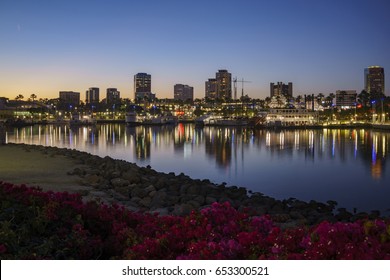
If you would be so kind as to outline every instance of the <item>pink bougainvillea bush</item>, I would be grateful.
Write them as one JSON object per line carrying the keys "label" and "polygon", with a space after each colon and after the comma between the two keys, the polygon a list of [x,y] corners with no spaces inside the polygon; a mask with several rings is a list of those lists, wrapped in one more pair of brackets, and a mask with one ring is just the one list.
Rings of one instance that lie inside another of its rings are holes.
{"label": "pink bougainvillea bush", "polygon": [[37,188],[0,183],[1,210],[0,215],[0,259],[390,259],[390,221],[381,219],[373,220],[362,220],[352,223],[335,223],[323,222],[315,226],[290,228],[282,230],[275,225],[269,216],[253,216],[236,210],[227,203],[223,204],[216,203],[205,209],[194,212],[185,217],[171,216],[160,216],[129,211],[117,205],[109,206],[96,202],[84,203],[79,195],[62,192],[44,192]]}

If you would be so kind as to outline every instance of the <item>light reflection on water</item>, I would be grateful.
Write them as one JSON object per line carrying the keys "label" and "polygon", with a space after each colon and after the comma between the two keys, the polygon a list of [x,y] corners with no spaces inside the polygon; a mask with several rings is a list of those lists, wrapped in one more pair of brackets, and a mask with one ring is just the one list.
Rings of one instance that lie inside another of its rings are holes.
{"label": "light reflection on water", "polygon": [[335,200],[339,202],[339,206],[367,211],[375,209],[385,210],[390,208],[390,191],[389,166],[385,164],[389,154],[390,133],[360,129],[287,130],[278,131],[268,130],[255,130],[240,128],[207,127],[199,129],[189,124],[180,124],[176,126],[157,127],[149,126],[127,127],[120,124],[104,124],[93,127],[81,127],[74,129],[64,126],[37,126],[11,129],[6,133],[8,142],[72,148],[103,156],[108,156],[133,162],[143,166],[150,165],[158,171],[167,172],[184,173],[192,177],[201,179],[208,178],[217,183],[226,182],[230,185],[238,185],[279,198],[294,197],[305,200],[313,199],[322,201]]}

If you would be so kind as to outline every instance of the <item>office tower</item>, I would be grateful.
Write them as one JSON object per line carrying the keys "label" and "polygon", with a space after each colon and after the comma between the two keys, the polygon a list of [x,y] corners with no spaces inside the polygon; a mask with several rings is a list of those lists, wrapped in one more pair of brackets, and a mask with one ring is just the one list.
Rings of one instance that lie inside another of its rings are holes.
{"label": "office tower", "polygon": [[174,84],[174,99],[176,100],[189,101],[193,101],[193,87],[191,87],[187,85],[180,84],[176,84],[175,86]]}
{"label": "office tower", "polygon": [[284,97],[289,98],[293,97],[293,86],[292,82],[289,82],[287,85],[282,82],[277,82],[277,84],[271,83],[270,84],[270,97],[283,95]]}
{"label": "office tower", "polygon": [[216,74],[217,91],[216,92],[217,98],[224,99],[231,99],[232,97],[232,86],[231,73],[230,73],[226,70],[219,70]]}
{"label": "office tower", "polygon": [[95,87],[90,87],[86,92],[86,104],[91,104],[95,105],[99,103],[99,88]]}
{"label": "office tower", "polygon": [[385,85],[384,68],[379,66],[371,66],[367,68],[366,67],[364,72],[365,76],[365,91],[370,94],[381,94],[379,93],[385,94]]}
{"label": "office tower", "polygon": [[209,80],[205,82],[205,97],[211,99],[216,99],[217,95],[217,80],[215,79],[207,79]]}
{"label": "office tower", "polygon": [[356,105],[356,101],[357,95],[356,90],[337,90],[336,93],[336,107],[344,109],[354,108]]}
{"label": "office tower", "polygon": [[66,109],[70,109],[70,107],[74,108],[80,104],[80,94],[79,92],[67,91],[60,91],[59,94],[59,101]]}
{"label": "office tower", "polygon": [[119,104],[120,102],[120,92],[116,89],[118,88],[107,88],[106,93],[106,104],[111,105],[115,104]]}
{"label": "office tower", "polygon": [[152,96],[151,89],[151,75],[146,73],[137,73],[134,77],[134,98],[137,99],[143,99],[146,97],[150,97]]}

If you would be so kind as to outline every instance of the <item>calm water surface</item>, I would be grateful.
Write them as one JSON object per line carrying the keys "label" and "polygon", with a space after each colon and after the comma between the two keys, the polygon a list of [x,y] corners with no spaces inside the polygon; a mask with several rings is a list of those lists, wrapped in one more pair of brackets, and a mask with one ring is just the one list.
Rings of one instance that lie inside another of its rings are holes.
{"label": "calm water surface", "polygon": [[312,199],[320,201],[334,200],[338,202],[340,207],[345,207],[351,210],[355,207],[359,211],[381,210],[383,214],[390,215],[390,170],[390,166],[386,162],[390,156],[390,132],[358,129],[288,130],[276,131],[235,128],[207,127],[199,129],[190,124],[180,124],[176,126],[158,127],[129,127],[117,124],[103,124],[95,128],[83,127],[72,129],[66,126],[37,126],[14,129],[7,131],[7,142],[73,148],[101,156],[108,156],[136,163],[142,166],[150,165],[158,171],[167,172],[184,173],[193,178],[207,178],[214,182],[240,186],[280,199],[293,197],[307,201]]}

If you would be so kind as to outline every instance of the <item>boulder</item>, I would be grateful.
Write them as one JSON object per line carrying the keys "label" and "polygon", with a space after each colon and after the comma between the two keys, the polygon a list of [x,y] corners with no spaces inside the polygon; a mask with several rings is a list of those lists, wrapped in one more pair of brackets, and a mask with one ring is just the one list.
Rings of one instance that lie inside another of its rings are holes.
{"label": "boulder", "polygon": [[150,212],[152,213],[156,213],[160,216],[165,216],[169,215],[170,212],[168,208],[156,208],[158,209],[154,209],[154,210]]}
{"label": "boulder", "polygon": [[206,205],[210,205],[215,202],[217,202],[217,198],[211,196],[207,196],[205,199],[205,201]]}
{"label": "boulder", "polygon": [[291,218],[292,219],[296,220],[300,219],[304,219],[304,217],[301,212],[297,211],[292,211],[289,213]]}
{"label": "boulder", "polygon": [[149,186],[145,188],[145,191],[149,194],[151,192],[156,191],[156,189],[153,185],[149,185]]}
{"label": "boulder", "polygon": [[127,186],[131,183],[129,181],[121,178],[115,178],[110,180],[111,184],[114,188],[119,187]]}
{"label": "boulder", "polygon": [[200,188],[196,185],[193,184],[189,186],[186,192],[189,195],[199,195],[200,191]]}
{"label": "boulder", "polygon": [[157,190],[159,190],[163,188],[168,186],[169,185],[168,180],[164,179],[165,178],[160,178],[160,180],[159,178],[155,184],[154,184]]}
{"label": "boulder", "polygon": [[148,196],[152,198],[154,197],[157,192],[158,191],[152,191],[150,192],[149,192]]}
{"label": "boulder", "polygon": [[[121,187],[116,187],[114,188],[115,192],[119,193],[120,194],[126,198],[127,199],[128,199],[129,193],[129,187],[127,186],[119,186]],[[122,200],[124,200],[123,198]]]}
{"label": "boulder", "polygon": [[161,191],[157,191],[151,200],[150,208],[152,209],[156,209],[161,208],[168,206],[166,202],[167,198],[168,197],[166,192],[159,190]]}
{"label": "boulder", "polygon": [[83,178],[82,183],[83,185],[95,187],[99,186],[103,178],[97,175],[93,174],[89,175],[87,175]]}
{"label": "boulder", "polygon": [[121,172],[116,170],[117,171],[113,171],[111,174],[111,178],[117,178],[121,176]]}
{"label": "boulder", "polygon": [[141,178],[140,174],[132,170],[130,170],[128,171],[123,173],[122,175],[122,179],[129,181],[130,184],[136,184],[141,183]]}
{"label": "boulder", "polygon": [[86,173],[84,169],[80,168],[76,167],[78,168],[76,168],[72,171],[67,174],[72,175],[84,176]]}
{"label": "boulder", "polygon": [[178,184],[169,184],[168,189],[168,191],[179,192],[180,190],[180,185]]}
{"label": "boulder", "polygon": [[187,194],[187,191],[189,187],[189,185],[185,184],[183,185],[181,185],[179,189],[180,190],[180,194]]}
{"label": "boulder", "polygon": [[186,203],[184,204],[175,205],[175,207],[172,213],[172,214],[180,216],[184,216],[190,214],[193,209],[193,207],[189,204]]}
{"label": "boulder", "polygon": [[144,188],[141,188],[137,186],[137,187],[131,189],[130,194],[131,198],[139,198],[141,199],[148,195],[148,194],[145,190]]}
{"label": "boulder", "polygon": [[85,169],[85,173],[87,174],[94,175],[100,175],[100,171],[97,169],[91,168],[87,168],[89,169]]}
{"label": "boulder", "polygon": [[205,197],[200,195],[199,195],[195,197],[194,196],[193,201],[194,201],[198,202],[201,206],[205,204]]}
{"label": "boulder", "polygon": [[111,190],[113,189],[109,190],[108,191],[108,192],[112,197],[113,198],[118,201],[123,201],[128,200],[128,197],[122,193],[117,191],[117,189]]}
{"label": "boulder", "polygon": [[150,197],[144,197],[140,202],[139,200],[139,204],[144,207],[149,208],[150,208],[152,200]]}

